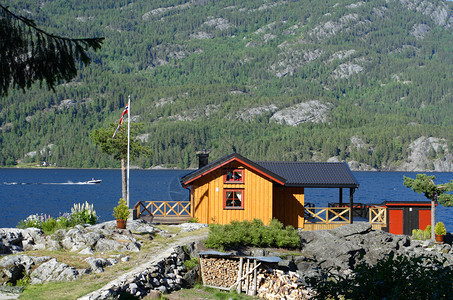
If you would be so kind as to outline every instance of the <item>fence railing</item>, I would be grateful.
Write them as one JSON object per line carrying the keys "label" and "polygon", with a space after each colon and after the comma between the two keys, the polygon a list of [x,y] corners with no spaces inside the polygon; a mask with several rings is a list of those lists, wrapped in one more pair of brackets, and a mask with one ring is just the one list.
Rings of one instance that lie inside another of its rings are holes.
{"label": "fence railing", "polygon": [[140,219],[140,216],[166,217],[190,217],[190,201],[140,201],[134,206],[134,210],[136,210],[136,217]]}
{"label": "fence railing", "polygon": [[350,223],[349,216],[349,211],[350,211],[349,207],[305,207],[305,223],[314,223],[318,222],[326,224],[343,223]]}
{"label": "fence railing", "polygon": [[369,208],[369,223],[374,224],[383,224],[383,225],[387,224],[387,217],[386,208],[384,207],[377,206],[373,206]]}

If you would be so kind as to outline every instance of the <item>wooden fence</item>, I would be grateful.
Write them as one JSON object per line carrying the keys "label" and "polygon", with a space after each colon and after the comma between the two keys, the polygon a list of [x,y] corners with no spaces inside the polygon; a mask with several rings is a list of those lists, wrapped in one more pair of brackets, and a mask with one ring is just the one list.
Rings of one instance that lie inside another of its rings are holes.
{"label": "wooden fence", "polygon": [[369,208],[369,221],[371,224],[375,224],[386,225],[387,223],[387,218],[386,207],[374,206]]}
{"label": "wooden fence", "polygon": [[164,217],[191,217],[190,208],[190,201],[140,201],[133,207],[136,212],[136,218],[140,218],[141,216]]}
{"label": "wooden fence", "polygon": [[305,207],[305,222],[307,223],[320,222],[325,224],[342,223],[350,223],[349,217],[349,213],[350,209],[347,207]]}
{"label": "wooden fence", "polygon": [[[305,207],[305,217],[304,230],[327,230],[336,228],[350,223],[350,207]],[[387,215],[386,208],[381,206],[374,206],[369,205],[367,209],[369,217],[369,222],[372,226],[373,229],[381,229],[387,226]],[[353,210],[362,215],[364,210],[363,207],[353,205]]]}

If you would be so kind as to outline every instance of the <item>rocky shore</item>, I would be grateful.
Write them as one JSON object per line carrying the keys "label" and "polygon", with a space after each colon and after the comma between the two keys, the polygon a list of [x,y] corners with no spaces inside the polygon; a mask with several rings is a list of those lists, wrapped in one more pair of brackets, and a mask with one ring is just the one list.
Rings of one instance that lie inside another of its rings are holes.
{"label": "rocky shore", "polygon": [[[131,253],[142,251],[140,241],[136,239],[137,234],[149,234],[169,237],[171,234],[142,221],[128,222],[128,230],[117,230],[113,221],[91,226],[77,226],[73,229],[60,231],[46,237],[41,230],[32,228],[26,229],[0,229],[0,253],[5,255],[0,261],[0,281],[3,286],[14,285],[25,276],[30,277],[30,284],[52,282],[64,280],[77,280],[83,275],[93,273],[102,274],[106,268],[128,261]],[[372,230],[368,223],[358,223],[331,230],[300,232],[301,248],[296,251],[285,251],[281,249],[262,249],[252,248],[230,249],[231,255],[244,256],[277,256],[284,259],[277,264],[279,269],[296,274],[300,279],[300,284],[304,285],[307,278],[321,276],[323,270],[329,269],[344,274],[351,274],[357,265],[364,262],[373,265],[391,253],[400,255],[434,257],[444,262],[445,267],[453,267],[453,251],[449,240],[442,245],[428,241],[419,241],[403,235],[394,235],[378,230]],[[126,293],[141,297],[150,294],[170,293],[179,289],[190,287],[198,277],[198,268],[188,270],[183,261],[196,257],[199,250],[204,250],[201,240],[207,236],[194,234],[175,240],[151,259],[124,273],[100,289],[81,298],[84,299],[105,299]],[[22,251],[39,250],[43,249],[68,251],[89,256],[83,260],[88,264],[90,268],[78,269],[67,265],[50,256],[41,257],[24,255]],[[207,225],[190,223],[182,225],[182,231],[191,231]],[[105,258],[98,255],[111,252],[118,253]]]}

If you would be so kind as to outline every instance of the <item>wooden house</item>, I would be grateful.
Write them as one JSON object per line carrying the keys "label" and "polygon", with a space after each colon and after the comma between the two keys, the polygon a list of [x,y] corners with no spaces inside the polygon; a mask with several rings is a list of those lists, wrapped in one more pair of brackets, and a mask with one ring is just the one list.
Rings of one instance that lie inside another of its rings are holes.
{"label": "wooden house", "polygon": [[[207,154],[205,153],[199,156],[201,164],[200,168],[183,177],[180,182],[184,187],[190,189],[190,199],[191,215],[202,223],[208,223],[227,224],[234,220],[241,221],[246,220],[261,219],[264,224],[268,224],[272,218],[276,218],[286,225],[291,225],[297,228],[307,227],[305,200],[304,193],[306,188],[339,188],[340,204],[342,203],[342,188],[350,188],[349,207],[353,207],[353,193],[359,185],[346,163],[308,162],[254,162],[236,153],[229,154],[211,163],[207,163]],[[315,227],[308,229],[326,229],[352,223],[353,219],[351,212],[343,207],[341,214],[333,208],[325,212],[326,216],[334,214],[335,219],[341,222],[330,222],[332,226],[323,228]],[[315,217],[319,217],[319,213],[312,213]]]}

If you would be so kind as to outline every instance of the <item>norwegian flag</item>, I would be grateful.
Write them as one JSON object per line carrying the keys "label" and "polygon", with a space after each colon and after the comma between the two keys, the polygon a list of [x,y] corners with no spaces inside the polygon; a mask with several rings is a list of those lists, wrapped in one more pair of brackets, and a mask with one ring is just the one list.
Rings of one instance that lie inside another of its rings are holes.
{"label": "norwegian flag", "polygon": [[112,137],[112,139],[113,139],[121,125],[125,115],[129,112],[129,109],[130,103],[128,103],[125,108],[119,121],[119,123],[116,130],[115,131]]}

